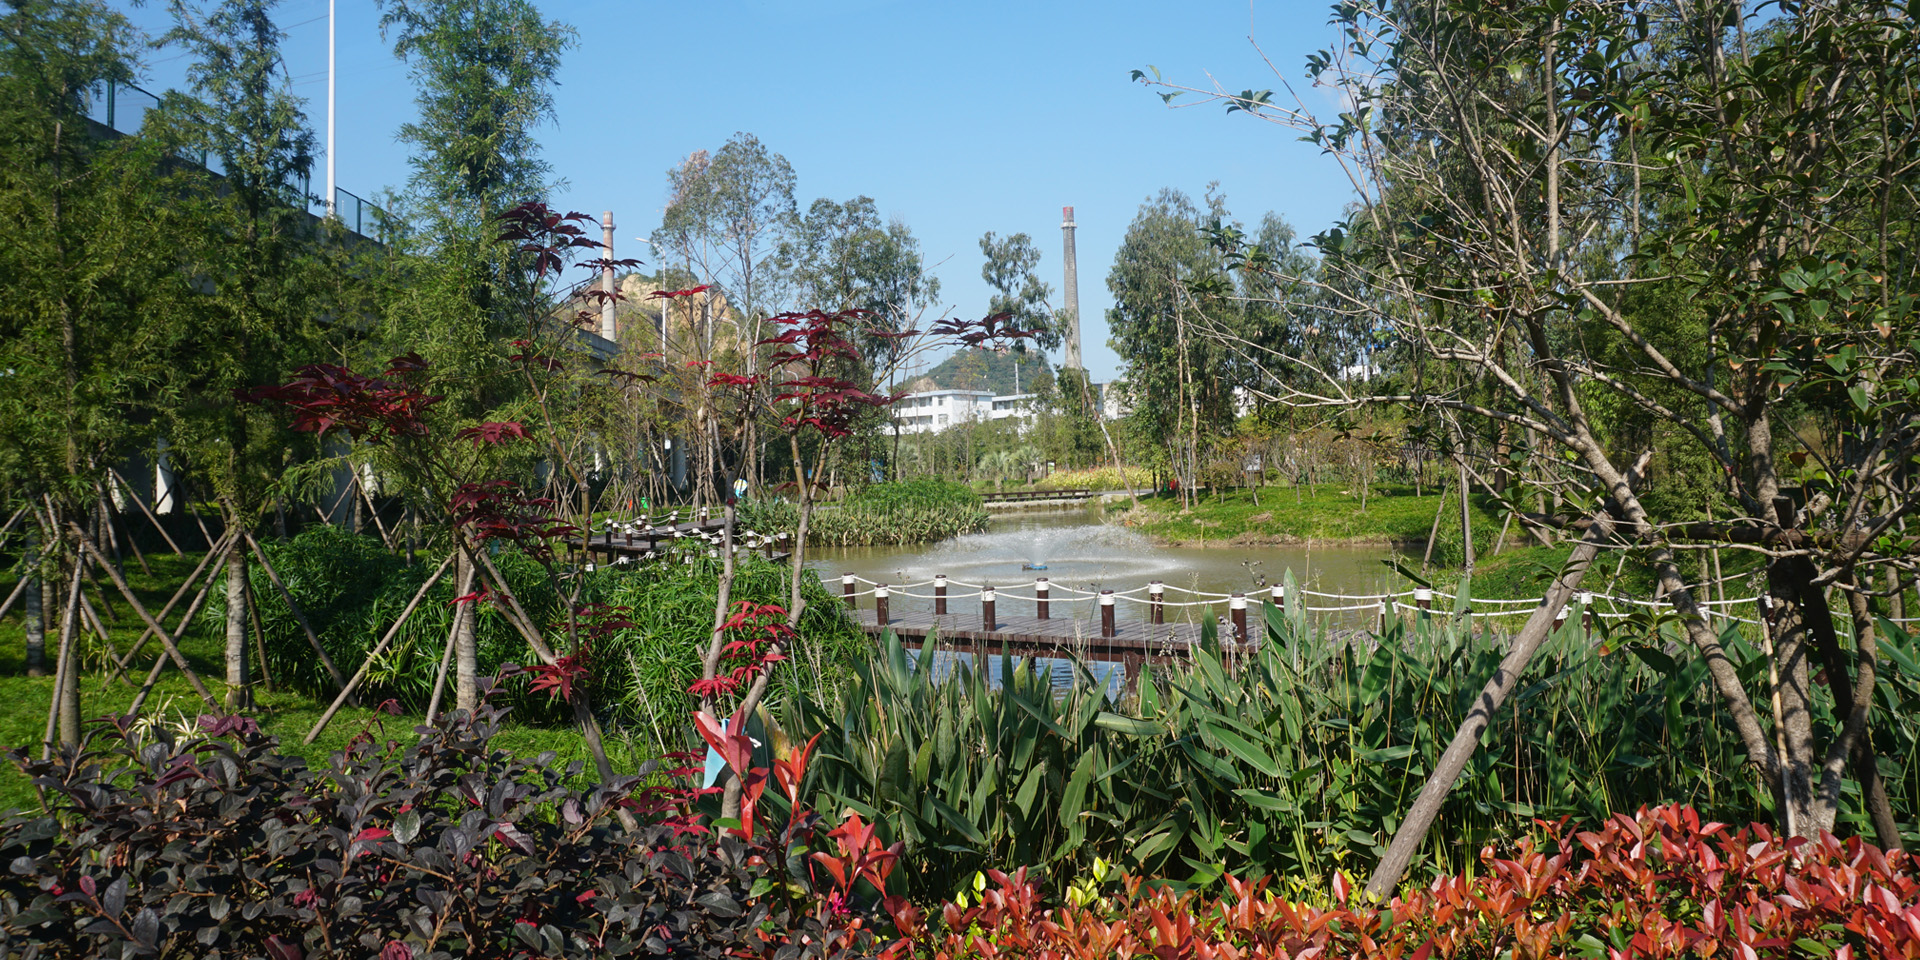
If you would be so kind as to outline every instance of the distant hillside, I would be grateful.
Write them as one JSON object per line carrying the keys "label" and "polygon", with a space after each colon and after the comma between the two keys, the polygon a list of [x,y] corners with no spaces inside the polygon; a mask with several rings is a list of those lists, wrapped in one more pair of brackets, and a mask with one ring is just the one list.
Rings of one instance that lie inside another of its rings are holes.
{"label": "distant hillside", "polygon": [[[1003,353],[976,347],[957,352],[908,384],[913,389],[955,389],[986,390],[1001,395],[1019,392],[1033,392],[1042,378],[1052,379],[1051,367],[1042,353],[1031,349],[1024,353],[1009,352]],[[1016,366],[1018,370],[1018,387],[1016,391]]]}

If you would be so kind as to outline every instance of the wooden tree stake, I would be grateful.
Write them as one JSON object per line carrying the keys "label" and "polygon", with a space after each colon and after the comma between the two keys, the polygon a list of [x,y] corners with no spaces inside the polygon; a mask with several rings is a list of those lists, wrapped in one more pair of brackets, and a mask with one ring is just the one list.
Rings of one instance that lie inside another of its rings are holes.
{"label": "wooden tree stake", "polygon": [[257,542],[250,532],[241,529],[240,535],[244,537],[252,552],[287,605],[340,690],[344,693],[350,693],[347,679],[328,655],[304,613],[282,581]]}
{"label": "wooden tree stake", "polygon": [[423,598],[439,581],[458,554],[457,550],[448,556],[434,573],[422,585],[361,666],[343,688],[303,740],[303,744],[311,745],[350,697],[353,691],[365,677],[374,661],[385,651],[411,616]]}
{"label": "wooden tree stake", "polygon": [[118,590],[138,615],[160,639],[169,655],[210,710],[219,713],[222,706],[210,693],[187,662],[171,635],[152,617],[120,575],[112,567],[78,526],[70,522],[68,526],[77,538],[80,545],[99,567],[106,571]]}

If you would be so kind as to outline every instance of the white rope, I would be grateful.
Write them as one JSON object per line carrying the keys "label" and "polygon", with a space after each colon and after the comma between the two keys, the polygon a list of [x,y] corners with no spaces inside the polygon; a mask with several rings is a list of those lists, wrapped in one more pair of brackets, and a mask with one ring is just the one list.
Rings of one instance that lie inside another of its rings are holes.
{"label": "white rope", "polygon": [[1319,592],[1298,587],[1298,592],[1303,595],[1312,596],[1329,599],[1342,599],[1382,601],[1404,596],[1412,596],[1416,591],[1410,590],[1397,593],[1366,595],[1350,595]]}

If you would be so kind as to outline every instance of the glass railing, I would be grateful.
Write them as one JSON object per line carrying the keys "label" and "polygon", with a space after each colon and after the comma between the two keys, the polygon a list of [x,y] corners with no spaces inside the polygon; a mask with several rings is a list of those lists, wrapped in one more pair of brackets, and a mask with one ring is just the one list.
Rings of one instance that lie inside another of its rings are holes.
{"label": "glass railing", "polygon": [[[120,134],[133,135],[140,132],[148,115],[160,105],[160,98],[134,84],[106,82],[89,91],[88,117]],[[384,243],[401,232],[402,224],[382,208],[348,191],[335,187],[335,212],[344,226],[357,235]],[[325,216],[326,198],[313,193],[310,171],[302,171],[284,185],[281,194],[289,205]],[[181,156],[217,174],[226,175],[219,157],[200,153]]]}

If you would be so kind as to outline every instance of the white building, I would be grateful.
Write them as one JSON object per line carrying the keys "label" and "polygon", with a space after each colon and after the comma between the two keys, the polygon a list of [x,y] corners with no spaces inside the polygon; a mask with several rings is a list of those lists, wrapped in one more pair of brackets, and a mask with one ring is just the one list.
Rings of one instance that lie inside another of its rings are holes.
{"label": "white building", "polygon": [[991,418],[994,395],[988,391],[956,390],[935,390],[908,394],[893,404],[893,415],[902,433],[920,433],[937,432],[953,425],[973,420],[983,421]]}
{"label": "white building", "polygon": [[1025,423],[1031,423],[1035,416],[1033,405],[1038,395],[1033,393],[1020,393],[1016,394],[994,396],[991,400],[990,419],[995,420],[1015,418]]}

